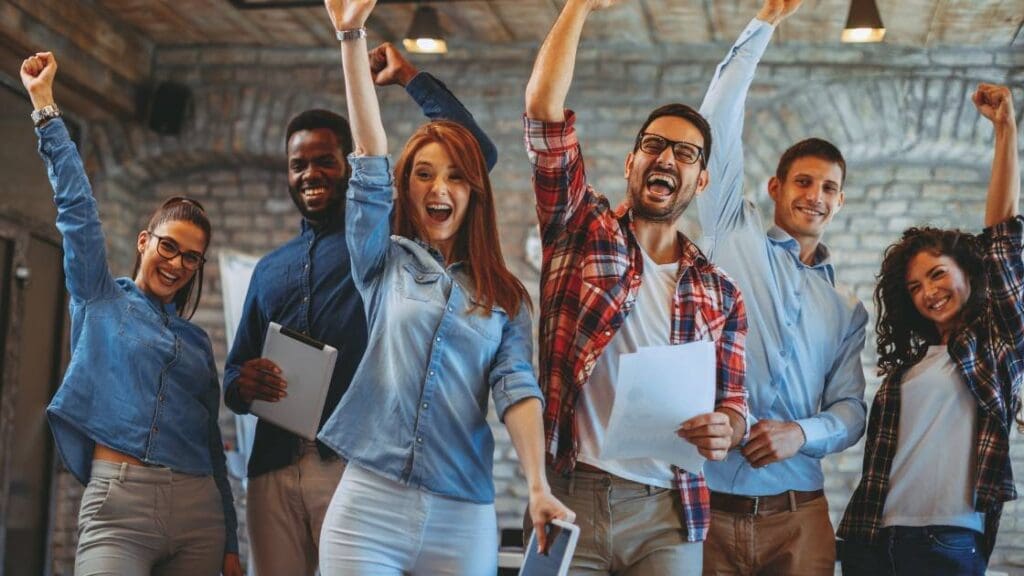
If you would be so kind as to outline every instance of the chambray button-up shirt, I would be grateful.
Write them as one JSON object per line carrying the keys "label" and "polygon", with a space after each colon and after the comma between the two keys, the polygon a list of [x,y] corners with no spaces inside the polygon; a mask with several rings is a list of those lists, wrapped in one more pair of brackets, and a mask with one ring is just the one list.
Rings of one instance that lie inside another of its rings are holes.
{"label": "chambray button-up shirt", "polygon": [[353,157],[349,158],[353,171],[349,185],[346,218],[347,239],[355,284],[363,298],[369,331],[368,348],[347,393],[319,434],[319,439],[346,459],[383,476],[440,495],[476,503],[491,503],[494,499],[492,468],[494,441],[486,420],[489,391],[500,419],[511,405],[530,397],[542,398],[532,367],[532,337],[530,313],[525,303],[514,318],[498,307],[492,307],[488,317],[470,309],[474,306],[470,277],[459,262],[445,267],[441,255],[418,241],[389,234],[393,192],[392,165],[389,157]]}
{"label": "chambray button-up shirt", "polygon": [[[248,413],[249,407],[240,397],[237,382],[241,367],[247,360],[260,357],[264,338],[271,320],[310,336],[339,350],[323,412],[319,415],[321,426],[332,413],[349,386],[366,346],[367,331],[362,302],[353,282],[345,236],[343,209],[336,216],[317,229],[303,219],[300,234],[262,258],[253,273],[235,340],[226,362],[224,380],[226,405],[237,413]],[[429,119],[448,119],[459,123],[473,132],[490,169],[497,161],[497,150],[466,108],[439,80],[422,71],[407,84],[406,90]],[[299,437],[260,418],[247,471],[250,478],[290,465],[299,453],[301,442]],[[324,446],[320,446],[321,458],[334,457]]]}
{"label": "chambray button-up shirt", "polygon": [[711,490],[751,496],[776,494],[789,490],[817,490],[825,484],[819,460],[829,453],[839,452],[854,444],[864,432],[866,408],[863,398],[865,381],[860,359],[865,340],[866,311],[858,301],[835,288],[835,272],[826,246],[820,244],[812,266],[800,262],[798,241],[776,226],[766,232],[754,205],[743,198],[743,158],[742,137],[745,99],[759,60],[772,36],[773,26],[755,19],[748,25],[717,70],[700,110],[712,125],[714,148],[710,158],[711,185],[696,201],[704,233],[703,244],[712,261],[723,268],[741,287],[747,307],[749,331],[746,343],[747,385],[752,419],[794,421],[802,427],[807,443],[794,457],[755,470],[737,449],[730,451],[725,461],[705,463],[705,473]]}
{"label": "chambray button-up shirt", "polygon": [[185,474],[213,476],[220,491],[224,510],[227,552],[237,552],[236,520],[218,423],[219,387],[210,341],[204,330],[175,314],[174,305],[164,305],[142,293],[131,278],[112,278],[107,264],[105,242],[95,202],[82,162],[62,120],[55,118],[37,130],[40,154],[45,162],[58,211],[57,226],[63,237],[65,277],[70,299],[72,357],[62,383],[46,412],[62,460],[78,481],[86,485],[90,478],[94,446],[98,443],[134,457],[149,465],[163,466]]}

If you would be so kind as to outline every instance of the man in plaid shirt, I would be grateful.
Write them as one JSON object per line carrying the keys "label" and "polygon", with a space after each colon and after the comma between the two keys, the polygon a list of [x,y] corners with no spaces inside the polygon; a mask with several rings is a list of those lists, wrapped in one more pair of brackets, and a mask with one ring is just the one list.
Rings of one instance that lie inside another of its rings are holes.
{"label": "man in plaid shirt", "polygon": [[[540,340],[541,384],[546,394],[545,428],[553,493],[576,512],[582,534],[572,563],[573,574],[701,574],[702,544],[709,526],[709,494],[701,471],[687,471],[653,459],[608,460],[599,456],[615,398],[618,357],[643,347],[714,341],[716,360],[716,410],[681,423],[679,429],[665,431],[693,444],[708,459],[720,459],[743,438],[746,428],[744,342],[747,328],[743,301],[735,283],[711,263],[675,226],[691,200],[708,186],[707,160],[711,145],[710,126],[696,110],[678,103],[657,108],[643,125],[626,160],[627,201],[615,209],[589,185],[571,111],[563,108],[573,74],[575,54],[584,22],[591,11],[615,5],[619,0],[569,0],[540,51],[527,89],[525,126],[527,150],[532,164],[543,248]],[[679,366],[680,379],[685,378],[687,366]]]}

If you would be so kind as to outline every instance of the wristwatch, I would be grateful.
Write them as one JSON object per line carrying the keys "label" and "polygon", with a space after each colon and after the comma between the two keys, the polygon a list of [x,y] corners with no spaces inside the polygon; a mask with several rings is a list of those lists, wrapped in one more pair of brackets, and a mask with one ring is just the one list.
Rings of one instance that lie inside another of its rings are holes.
{"label": "wristwatch", "polygon": [[54,104],[50,104],[38,110],[33,110],[30,115],[33,122],[36,127],[39,127],[46,122],[50,120],[61,116],[61,113],[58,107]]}
{"label": "wristwatch", "polygon": [[367,37],[366,27],[360,27],[360,28],[344,30],[336,30],[336,39],[341,42],[359,39]]}

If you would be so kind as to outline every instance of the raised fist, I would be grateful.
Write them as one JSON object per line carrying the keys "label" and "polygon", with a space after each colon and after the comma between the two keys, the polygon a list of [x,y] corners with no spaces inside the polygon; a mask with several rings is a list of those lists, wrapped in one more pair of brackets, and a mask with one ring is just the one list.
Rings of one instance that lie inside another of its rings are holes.
{"label": "raised fist", "polygon": [[418,72],[417,68],[408,61],[395,46],[390,43],[384,43],[369,52],[370,70],[374,83],[379,86],[398,84],[404,87]]}
{"label": "raised fist", "polygon": [[325,0],[325,5],[332,22],[336,30],[350,30],[363,27],[374,7],[377,0]]}
{"label": "raised fist", "polygon": [[21,81],[30,95],[41,95],[52,94],[52,87],[58,63],[51,52],[40,52],[24,60],[20,69]]}
{"label": "raised fist", "polygon": [[981,83],[972,97],[972,101],[981,114],[996,126],[1015,122],[1012,94],[1008,87],[999,85]]}

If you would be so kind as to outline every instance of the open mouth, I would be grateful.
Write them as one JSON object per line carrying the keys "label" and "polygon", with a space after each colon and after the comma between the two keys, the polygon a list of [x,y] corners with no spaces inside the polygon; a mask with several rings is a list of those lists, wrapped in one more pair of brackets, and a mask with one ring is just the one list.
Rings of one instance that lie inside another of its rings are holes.
{"label": "open mouth", "polygon": [[668,197],[674,193],[678,184],[675,177],[666,173],[656,172],[650,174],[646,180],[647,190],[654,195],[660,197]]}
{"label": "open mouth", "polygon": [[181,274],[174,274],[158,268],[157,271],[157,276],[162,284],[169,287],[176,285],[181,278]]}
{"label": "open mouth", "polygon": [[426,205],[426,211],[429,218],[435,222],[442,223],[448,220],[453,215],[453,207],[447,204],[441,203],[431,203]]}
{"label": "open mouth", "polygon": [[328,193],[328,189],[326,186],[319,185],[315,186],[303,187],[302,194],[303,198],[307,200],[319,200],[325,198]]}
{"label": "open mouth", "polygon": [[797,206],[796,211],[809,217],[814,218],[819,218],[825,216],[825,212],[817,209],[807,207]]}
{"label": "open mouth", "polygon": [[952,296],[947,296],[928,305],[928,309],[934,312],[941,312],[949,302]]}

